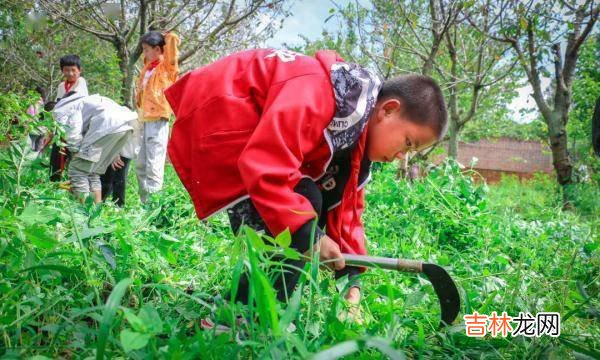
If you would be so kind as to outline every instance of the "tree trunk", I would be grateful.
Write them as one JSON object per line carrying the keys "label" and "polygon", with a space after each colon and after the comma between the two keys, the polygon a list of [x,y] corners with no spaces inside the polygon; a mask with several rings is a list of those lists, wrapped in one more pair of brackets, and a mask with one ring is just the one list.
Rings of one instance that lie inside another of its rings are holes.
{"label": "tree trunk", "polygon": [[133,79],[134,72],[134,68],[128,68],[126,72],[123,77],[122,84],[122,97],[124,100],[124,104],[129,107],[133,109],[132,104],[134,104],[134,96],[133,92],[134,78]]}
{"label": "tree trunk", "polygon": [[448,145],[448,156],[452,158],[456,159],[458,154],[458,141],[459,129],[456,123],[455,119],[451,119],[450,122],[448,130],[448,138],[449,136]]}
{"label": "tree trunk", "polygon": [[556,172],[558,183],[562,186],[563,192],[563,201],[566,207],[570,206],[568,185],[572,184],[572,165],[568,150],[568,141],[565,124],[567,123],[568,117],[567,110],[555,110],[547,120],[549,140],[553,161],[553,165]]}
{"label": "tree trunk", "polygon": [[124,105],[131,108],[132,102],[133,71],[133,67],[129,63],[129,53],[125,43],[118,40],[116,40],[113,44],[116,50],[119,61],[119,68],[122,76],[121,99]]}

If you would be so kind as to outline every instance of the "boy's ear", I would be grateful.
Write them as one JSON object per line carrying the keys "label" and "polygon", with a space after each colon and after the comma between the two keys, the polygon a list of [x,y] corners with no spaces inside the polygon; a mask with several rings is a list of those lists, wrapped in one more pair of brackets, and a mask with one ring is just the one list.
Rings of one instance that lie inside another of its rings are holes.
{"label": "boy's ear", "polygon": [[384,101],[381,105],[381,109],[385,110],[386,114],[387,115],[388,115],[395,112],[400,112],[402,109],[402,104],[399,100],[392,98]]}

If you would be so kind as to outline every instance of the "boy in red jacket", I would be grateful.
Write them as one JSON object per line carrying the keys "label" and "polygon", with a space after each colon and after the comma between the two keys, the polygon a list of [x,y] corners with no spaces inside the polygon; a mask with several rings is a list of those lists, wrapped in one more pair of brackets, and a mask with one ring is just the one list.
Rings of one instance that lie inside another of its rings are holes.
{"label": "boy in red jacket", "polygon": [[[236,53],[187,74],[164,92],[177,118],[168,147],[170,159],[194,203],[198,217],[204,219],[217,212],[227,209],[234,232],[243,224],[276,236],[288,227],[292,235],[292,247],[301,252],[309,250],[313,222],[318,221],[314,247],[322,261],[329,261],[338,276],[348,274],[352,277],[360,271],[356,268],[346,268],[341,253],[365,254],[365,239],[361,216],[364,205],[364,185],[369,181],[371,161],[387,162],[404,157],[407,153],[425,148],[444,136],[447,122],[447,114],[441,90],[431,78],[419,75],[402,76],[382,83],[376,75],[358,65],[344,62],[334,51],[320,51],[313,57],[285,50],[261,49]],[[298,280],[298,272],[287,271],[275,284],[279,299],[286,300]],[[247,280],[242,279],[236,299],[247,303]],[[350,302],[359,303],[360,293],[357,283],[345,296]]]}

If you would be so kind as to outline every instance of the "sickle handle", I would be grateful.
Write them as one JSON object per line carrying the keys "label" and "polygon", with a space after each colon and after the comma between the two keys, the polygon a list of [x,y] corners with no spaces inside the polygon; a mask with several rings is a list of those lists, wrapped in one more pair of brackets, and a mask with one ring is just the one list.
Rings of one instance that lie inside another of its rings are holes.
{"label": "sickle handle", "polygon": [[342,254],[347,265],[371,267],[377,267],[390,270],[394,270],[408,272],[422,272],[422,262],[420,261],[403,259],[380,257],[376,257],[360,255],[346,254]]}

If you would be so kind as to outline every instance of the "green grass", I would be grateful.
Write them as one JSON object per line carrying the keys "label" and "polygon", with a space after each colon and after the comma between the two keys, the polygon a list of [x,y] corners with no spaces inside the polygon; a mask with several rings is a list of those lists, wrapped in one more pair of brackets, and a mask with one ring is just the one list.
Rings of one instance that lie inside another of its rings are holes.
{"label": "green grass", "polygon": [[[600,354],[600,331],[594,313],[599,306],[599,248],[597,203],[588,199],[598,194],[593,186],[577,188],[579,198],[587,200],[574,212],[562,212],[553,179],[539,177],[525,184],[509,178],[492,187],[481,186],[462,176],[456,166],[447,164],[422,181],[411,183],[395,180],[393,164],[378,169],[368,187],[365,220],[370,254],[428,260],[444,266],[458,283],[463,305],[460,317],[465,313],[520,312],[558,311],[563,316],[560,338],[468,338],[461,323],[438,332],[439,310],[431,284],[419,276],[371,269],[362,276],[364,325],[339,321],[336,314],[346,306],[337,291],[345,287],[345,279],[335,282],[327,271],[319,271],[316,259],[306,265],[301,286],[286,305],[276,302],[264,265],[277,249],[264,245],[252,231],[236,239],[223,213],[201,223],[196,217],[190,200],[171,167],[167,167],[164,190],[143,207],[137,197],[134,171],[130,171],[127,208],[121,210],[110,205],[79,204],[48,180],[41,163],[14,145],[0,151],[0,353],[3,358],[92,358],[96,357],[159,358],[332,358],[343,355],[358,359],[389,358],[598,358]],[[257,305],[248,308],[229,303],[212,306],[213,295],[226,293],[244,268],[250,272]],[[199,321],[213,312],[220,321],[232,323],[237,315],[252,319],[247,326],[236,328],[238,335],[219,335],[199,329]],[[296,327],[292,333],[287,330],[290,323]],[[286,243],[285,235],[276,241]]]}

